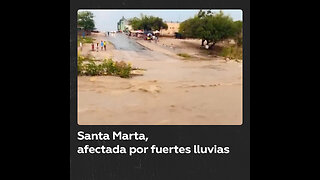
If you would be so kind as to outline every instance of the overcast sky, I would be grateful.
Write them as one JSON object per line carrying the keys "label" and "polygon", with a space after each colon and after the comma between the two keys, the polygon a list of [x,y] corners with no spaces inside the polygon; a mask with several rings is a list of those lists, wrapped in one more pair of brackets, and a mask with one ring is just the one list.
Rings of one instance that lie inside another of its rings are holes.
{"label": "overcast sky", "polygon": [[[117,23],[122,17],[123,16],[127,19],[135,17],[140,17],[140,14],[156,16],[161,18],[165,21],[177,21],[181,22],[189,18],[194,17],[194,15],[198,13],[199,9],[195,10],[78,10],[81,11],[91,11],[94,15],[95,27],[96,25],[97,30],[102,31],[113,31],[117,30]],[[240,10],[222,10],[225,14],[230,16],[232,17],[234,21],[241,20],[242,22],[242,11]],[[219,12],[219,10],[210,10],[214,12]]]}

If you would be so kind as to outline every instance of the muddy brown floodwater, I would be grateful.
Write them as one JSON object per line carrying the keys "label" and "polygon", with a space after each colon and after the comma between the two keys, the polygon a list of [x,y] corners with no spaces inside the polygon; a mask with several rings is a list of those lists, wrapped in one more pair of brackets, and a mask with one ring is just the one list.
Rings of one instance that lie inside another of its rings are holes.
{"label": "muddy brown floodwater", "polygon": [[124,79],[119,77],[105,76],[90,77],[84,76],[78,76],[78,123],[81,125],[238,125],[242,124],[242,63],[216,58],[212,60],[200,61],[196,61],[182,60],[157,51],[152,51],[138,46],[133,48],[127,47],[129,43],[135,43],[133,39],[126,43],[125,35],[116,34],[114,41],[110,40],[111,37],[99,37],[102,39],[106,38],[113,43],[116,48],[111,50],[113,59],[118,61],[123,60],[132,63],[133,66],[146,69],[143,76],[135,76],[128,79]]}

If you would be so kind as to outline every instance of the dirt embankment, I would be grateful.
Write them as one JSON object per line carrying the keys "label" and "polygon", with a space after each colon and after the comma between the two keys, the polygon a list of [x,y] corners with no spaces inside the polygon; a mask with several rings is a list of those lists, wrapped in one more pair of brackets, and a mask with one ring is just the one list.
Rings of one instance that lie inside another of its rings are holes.
{"label": "dirt embankment", "polygon": [[[92,37],[94,40],[93,45],[94,43],[94,49],[92,52],[92,45],[91,43],[87,43],[83,44],[82,51],[79,46],[78,48],[78,52],[79,52],[81,56],[86,56],[93,57],[98,60],[101,60],[105,58],[110,58],[114,57],[114,46],[108,41],[107,41],[104,33],[92,33],[90,37]],[[101,44],[100,46],[101,41],[106,41],[106,50],[101,50]],[[97,48],[97,42],[98,44],[98,51]]]}
{"label": "dirt embankment", "polygon": [[[202,47],[201,49],[201,40],[199,39],[178,39],[167,37],[160,37],[158,41],[151,40],[151,41],[144,40],[139,38],[135,38],[139,44],[140,44],[151,50],[160,52],[171,56],[176,58],[194,60],[214,60],[222,57],[219,57],[220,52],[225,45],[230,41],[221,42],[217,43],[214,48],[214,50],[207,50]],[[180,53],[183,56],[179,56]]]}

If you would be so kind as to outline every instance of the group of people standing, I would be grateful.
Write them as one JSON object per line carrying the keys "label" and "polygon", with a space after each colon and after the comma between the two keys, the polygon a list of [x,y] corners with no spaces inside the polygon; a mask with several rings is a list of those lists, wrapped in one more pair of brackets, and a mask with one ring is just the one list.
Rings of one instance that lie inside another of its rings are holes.
{"label": "group of people standing", "polygon": [[[101,39],[100,46],[102,51],[104,49],[106,52],[106,41],[102,41]],[[96,46],[96,50],[98,53],[99,49],[99,44],[97,41]],[[91,44],[92,48],[92,52],[93,51],[95,50],[94,43]]]}

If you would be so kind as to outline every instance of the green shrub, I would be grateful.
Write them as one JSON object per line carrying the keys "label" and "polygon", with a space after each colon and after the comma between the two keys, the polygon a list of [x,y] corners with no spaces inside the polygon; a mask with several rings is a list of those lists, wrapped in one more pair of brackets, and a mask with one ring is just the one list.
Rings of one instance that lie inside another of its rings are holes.
{"label": "green shrub", "polygon": [[115,64],[113,60],[111,59],[107,59],[109,60],[105,60],[103,64],[104,68],[106,69],[106,73],[109,75],[113,75],[115,73],[115,69],[116,69],[114,65]]}
{"label": "green shrub", "polygon": [[102,73],[101,71],[101,67],[98,65],[97,65],[92,61],[89,62],[89,63],[85,65],[85,75],[92,76],[100,75]]}
{"label": "green shrub", "polygon": [[[99,75],[110,75],[119,76],[122,78],[129,78],[132,69],[130,63],[125,63],[124,61],[116,62],[111,59],[105,59],[101,64],[97,64],[91,59],[87,57],[78,56],[78,75],[96,76]],[[84,64],[85,60],[88,63]]]}
{"label": "green shrub", "polygon": [[78,47],[81,41],[82,43],[83,44],[88,43],[92,43],[95,39],[91,37],[83,37],[85,38],[81,37],[78,36],[78,42],[77,40]]}
{"label": "green shrub", "polygon": [[223,48],[221,52],[220,51],[220,56],[221,56],[232,59],[242,59],[243,57],[242,47],[241,46],[233,45],[232,46],[224,47]]}
{"label": "green shrub", "polygon": [[116,62],[115,65],[115,73],[121,77],[123,78],[127,78],[130,77],[131,67],[131,65],[130,64],[126,64],[124,61],[119,61],[121,62]]}
{"label": "green shrub", "polygon": [[82,74],[82,73],[84,70],[85,69],[83,64],[84,58],[85,57],[81,56],[78,55],[77,67],[78,73],[78,74]]}

